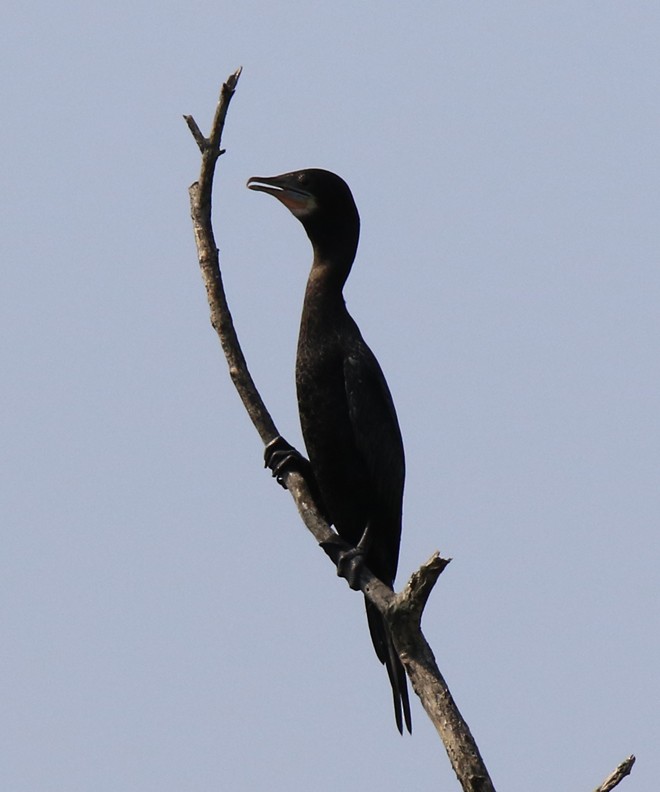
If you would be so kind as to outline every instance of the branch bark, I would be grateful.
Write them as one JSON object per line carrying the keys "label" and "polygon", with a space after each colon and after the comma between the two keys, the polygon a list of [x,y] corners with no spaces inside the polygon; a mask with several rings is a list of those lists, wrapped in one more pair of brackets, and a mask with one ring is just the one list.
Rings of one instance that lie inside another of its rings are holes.
{"label": "branch bark", "polygon": [[[393,592],[366,568],[361,572],[360,587],[367,598],[376,605],[388,622],[394,643],[414,690],[441,738],[452,766],[464,792],[496,792],[477,746],[438,668],[432,651],[421,630],[422,614],[434,585],[451,559],[442,559],[436,552],[410,579],[400,593]],[[225,152],[220,147],[226,115],[241,72],[239,67],[222,86],[209,137],[204,136],[192,116],[183,116],[202,154],[199,179],[189,187],[192,220],[200,267],[208,298],[212,325],[218,335],[228,364],[230,376],[265,447],[280,435],[251,377],[236,334],[223,286],[211,217],[213,181],[217,160]],[[323,517],[303,476],[294,469],[284,469],[277,478],[290,493],[305,525],[335,564],[340,550],[349,548]],[[634,756],[616,770],[596,792],[608,792],[630,771]],[[618,772],[620,777],[610,786],[605,786]]]}

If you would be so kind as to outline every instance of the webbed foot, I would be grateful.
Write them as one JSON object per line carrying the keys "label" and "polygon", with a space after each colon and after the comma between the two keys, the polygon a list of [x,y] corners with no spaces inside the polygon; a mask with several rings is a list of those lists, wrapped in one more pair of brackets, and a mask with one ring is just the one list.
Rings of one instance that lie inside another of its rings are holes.
{"label": "webbed foot", "polygon": [[282,475],[287,470],[296,470],[308,480],[311,474],[311,469],[308,460],[282,437],[278,436],[266,445],[264,451],[264,458],[265,466],[271,470],[273,475],[281,486],[286,488]]}

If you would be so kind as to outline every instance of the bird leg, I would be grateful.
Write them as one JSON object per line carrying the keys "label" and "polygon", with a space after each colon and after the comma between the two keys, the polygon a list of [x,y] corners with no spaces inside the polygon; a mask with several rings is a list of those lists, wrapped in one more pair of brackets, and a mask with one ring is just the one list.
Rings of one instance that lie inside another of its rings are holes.
{"label": "bird leg", "polygon": [[346,579],[351,589],[356,590],[360,590],[360,578],[365,562],[365,556],[368,552],[371,546],[372,538],[372,533],[370,530],[370,523],[368,523],[357,545],[349,550],[342,551],[339,555],[337,561],[337,575]]}

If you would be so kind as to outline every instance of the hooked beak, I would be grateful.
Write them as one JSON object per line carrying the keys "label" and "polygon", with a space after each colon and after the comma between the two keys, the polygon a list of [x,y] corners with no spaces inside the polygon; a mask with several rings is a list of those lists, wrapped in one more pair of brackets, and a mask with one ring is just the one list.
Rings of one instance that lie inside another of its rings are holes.
{"label": "hooked beak", "polygon": [[247,182],[247,187],[252,190],[265,192],[275,197],[289,209],[295,216],[300,216],[310,211],[313,207],[313,196],[296,185],[291,184],[291,179],[289,173],[281,176],[269,177],[251,177]]}

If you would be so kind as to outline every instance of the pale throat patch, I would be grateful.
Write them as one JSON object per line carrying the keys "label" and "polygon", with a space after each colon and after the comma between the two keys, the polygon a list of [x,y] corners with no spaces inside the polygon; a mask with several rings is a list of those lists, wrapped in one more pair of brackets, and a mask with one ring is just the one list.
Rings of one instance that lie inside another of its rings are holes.
{"label": "pale throat patch", "polygon": [[287,192],[277,196],[284,205],[298,218],[302,218],[314,212],[318,206],[316,200],[313,196],[302,196],[291,192]]}

